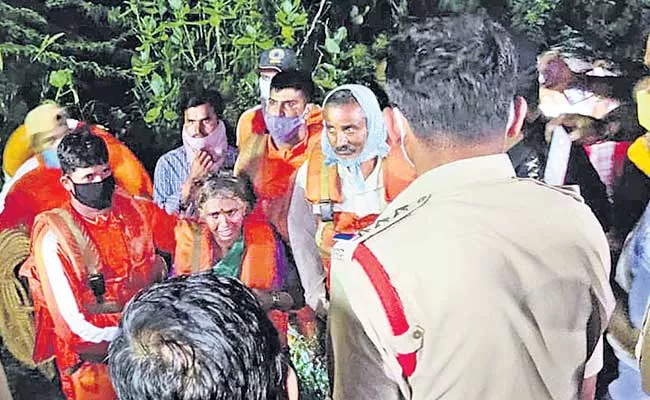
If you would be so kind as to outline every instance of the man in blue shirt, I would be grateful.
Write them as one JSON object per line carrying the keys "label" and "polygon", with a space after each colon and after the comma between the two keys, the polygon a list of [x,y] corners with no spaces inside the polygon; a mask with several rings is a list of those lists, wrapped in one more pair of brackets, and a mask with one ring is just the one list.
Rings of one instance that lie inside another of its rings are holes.
{"label": "man in blue shirt", "polygon": [[154,174],[154,201],[169,213],[183,213],[187,215],[193,215],[193,209],[190,200],[191,190],[194,182],[206,173],[218,171],[220,168],[232,170],[237,156],[237,148],[228,145],[225,124],[220,118],[223,111],[223,104],[219,94],[206,91],[187,94],[182,102],[182,108],[184,119],[182,130],[183,145],[166,153],[158,160]]}

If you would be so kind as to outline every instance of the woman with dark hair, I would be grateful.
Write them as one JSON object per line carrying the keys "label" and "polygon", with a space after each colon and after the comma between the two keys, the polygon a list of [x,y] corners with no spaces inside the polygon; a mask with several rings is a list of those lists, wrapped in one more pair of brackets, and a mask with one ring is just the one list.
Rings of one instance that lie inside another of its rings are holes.
{"label": "woman with dark hair", "polygon": [[290,261],[283,243],[279,236],[268,222],[249,216],[257,201],[252,187],[247,178],[236,178],[222,173],[208,175],[197,183],[193,195],[194,205],[205,227],[202,231],[192,230],[189,224],[177,227],[178,245],[174,262],[176,274],[190,274],[211,270],[218,276],[237,278],[254,291],[263,309],[268,312],[269,316],[280,333],[281,340],[285,346],[288,320],[288,311],[301,309],[304,305],[303,292],[295,266]]}

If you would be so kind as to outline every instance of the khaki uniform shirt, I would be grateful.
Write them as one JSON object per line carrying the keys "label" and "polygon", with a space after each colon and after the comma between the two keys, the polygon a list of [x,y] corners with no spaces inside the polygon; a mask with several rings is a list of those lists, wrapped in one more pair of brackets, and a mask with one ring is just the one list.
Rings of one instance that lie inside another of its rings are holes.
{"label": "khaki uniform shirt", "polygon": [[[578,195],[531,180],[517,179],[507,155],[493,155],[454,162],[432,170],[421,176],[394,200],[372,226],[362,231],[355,240],[338,242],[332,253],[332,297],[330,307],[335,368],[334,399],[341,399],[475,399],[490,400],[577,399],[585,371],[585,367],[602,335],[615,304],[609,283],[610,259],[608,245],[600,224]],[[351,255],[359,242],[363,242],[383,265],[402,301],[411,330],[400,337],[394,337],[383,308],[367,276]],[[395,354],[417,350],[417,368],[409,379],[404,379]],[[374,392],[381,380],[386,387],[386,395],[379,396]],[[357,341],[345,336],[357,329]],[[364,380],[365,371],[371,371],[374,379]],[[378,370],[383,373],[383,380],[375,377]],[[393,391],[389,384],[399,388],[399,395]]]}

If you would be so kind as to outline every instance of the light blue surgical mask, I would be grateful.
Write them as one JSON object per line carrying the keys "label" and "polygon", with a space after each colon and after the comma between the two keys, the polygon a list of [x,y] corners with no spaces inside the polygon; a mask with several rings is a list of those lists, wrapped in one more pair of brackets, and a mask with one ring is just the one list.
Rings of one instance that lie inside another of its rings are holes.
{"label": "light blue surgical mask", "polygon": [[56,149],[50,148],[45,150],[40,153],[43,160],[45,164],[48,168],[60,168],[60,162],[58,158]]}

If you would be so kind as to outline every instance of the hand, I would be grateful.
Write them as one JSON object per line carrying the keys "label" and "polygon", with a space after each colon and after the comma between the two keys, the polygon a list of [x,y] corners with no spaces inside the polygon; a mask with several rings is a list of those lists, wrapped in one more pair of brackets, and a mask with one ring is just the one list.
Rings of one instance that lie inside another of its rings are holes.
{"label": "hand", "polygon": [[[274,292],[265,290],[257,289],[252,289],[256,296],[261,306],[264,311],[268,311],[274,309],[285,311],[289,311],[293,305],[293,299],[288,293],[284,292]],[[278,300],[274,305],[273,299],[273,293],[276,293]]]}
{"label": "hand", "polygon": [[192,191],[194,185],[197,180],[211,171],[215,163],[212,157],[208,152],[202,150],[197,152],[192,163],[189,175],[185,182],[183,183],[181,197],[182,202],[187,202]]}
{"label": "hand", "polygon": [[595,143],[605,137],[607,133],[607,129],[601,121],[591,117],[578,114],[563,114],[548,122],[545,129],[545,137],[547,142],[551,143],[554,128],[558,126],[565,127],[572,142],[583,145],[587,145]]}
{"label": "hand", "polygon": [[200,178],[211,171],[215,164],[215,160],[214,160],[209,152],[202,150],[197,152],[192,163],[188,180],[196,180]]}

